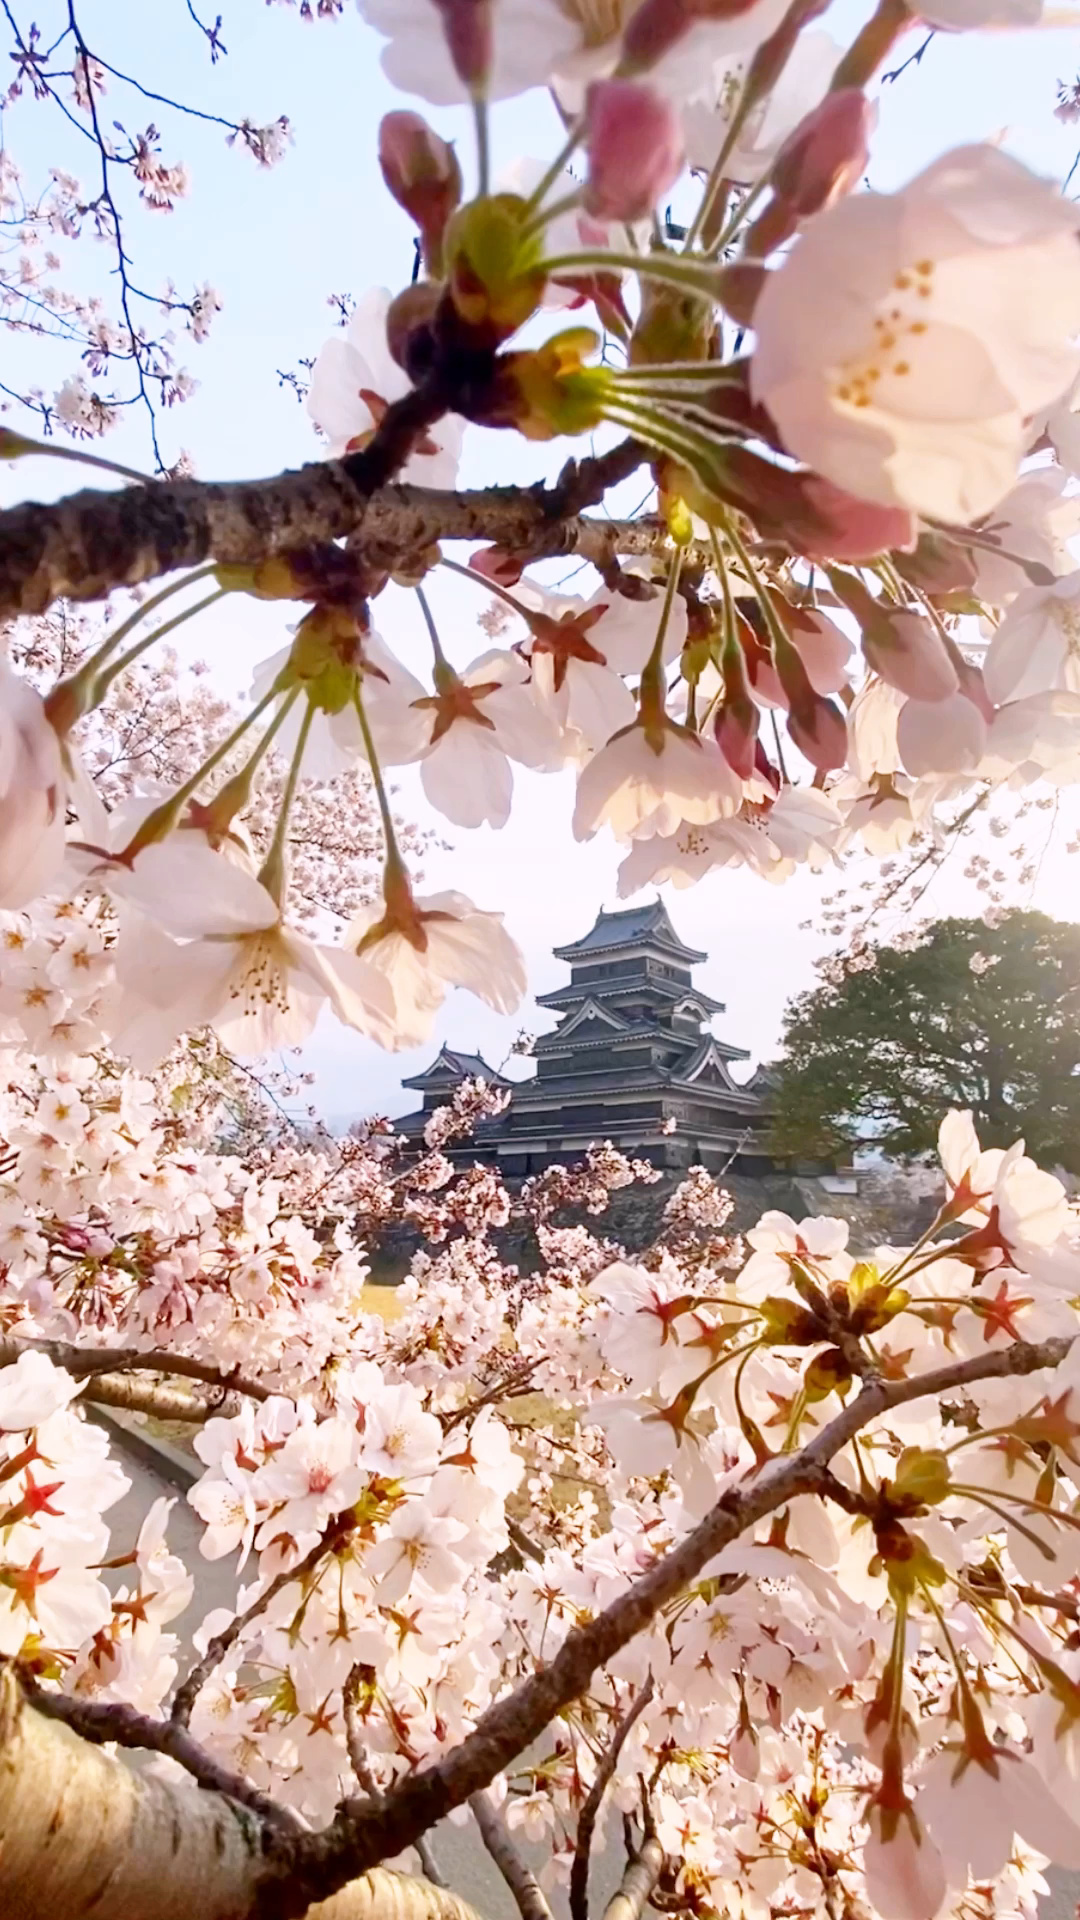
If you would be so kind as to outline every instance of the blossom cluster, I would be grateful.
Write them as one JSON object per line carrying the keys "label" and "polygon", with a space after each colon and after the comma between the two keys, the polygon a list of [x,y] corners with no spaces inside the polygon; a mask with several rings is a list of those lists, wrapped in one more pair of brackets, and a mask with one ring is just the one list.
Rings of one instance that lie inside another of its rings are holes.
{"label": "blossom cluster", "polygon": [[[886,1920],[926,1920],[977,1899],[990,1914],[1031,1913],[1046,1860],[1080,1865],[1075,1802],[1080,1672],[1073,1643],[1080,1591],[1077,1322],[1080,1228],[1058,1182],[1014,1148],[983,1152],[966,1115],[951,1114],[941,1130],[945,1199],[919,1245],[852,1254],[846,1221],[767,1214],[741,1244],[723,1237],[726,1201],[699,1168],[668,1205],[676,1229],[637,1262],[579,1229],[545,1229],[559,1261],[528,1286],[501,1263],[482,1225],[418,1261],[392,1323],[357,1313],[330,1253],[278,1210],[276,1183],[247,1182],[237,1211],[235,1166],[171,1162],[173,1191],[129,1197],[106,1179],[67,1214],[66,1274],[21,1136],[13,1136],[5,1178],[9,1232],[17,1196],[42,1225],[8,1270],[0,1387],[2,1647],[37,1689],[163,1714],[186,1666],[191,1693],[184,1723],[212,1762],[318,1825],[334,1817],[361,1739],[368,1790],[385,1791],[456,1746],[489,1705],[550,1659],[569,1631],[606,1608],[685,1539],[718,1499],[735,1499],[823,1438],[860,1388],[883,1396],[830,1450],[827,1479],[768,1506],[594,1678],[539,1751],[522,1754],[492,1789],[511,1835],[544,1840],[552,1885],[570,1870],[582,1804],[613,1735],[634,1708],[610,1788],[609,1815],[637,1812],[643,1778],[672,1896],[695,1906],[733,1900],[756,1914],[855,1912],[862,1897]],[[141,1325],[158,1377],[191,1353],[235,1357],[241,1404],[218,1413],[208,1397],[193,1442],[202,1471],[190,1494],[205,1557],[233,1559],[241,1582],[234,1613],[218,1609],[192,1628],[195,1667],[177,1635],[199,1580],[169,1548],[167,1503],[157,1504],[133,1541],[109,1533],[108,1514],[127,1484],[103,1431],[80,1411],[95,1389],[81,1359]],[[167,1287],[154,1273],[110,1295],[109,1257],[169,1234],[198,1253]],[[55,1091],[39,1107],[57,1157],[90,1155],[99,1115],[54,1117]],[[80,1366],[70,1372],[39,1343],[79,1331]],[[993,1364],[1031,1341],[1050,1343],[1036,1372]],[[289,1260],[322,1268],[324,1282],[289,1299]],[[231,1334],[223,1338],[215,1264],[230,1269]],[[135,1119],[127,1149],[135,1190],[145,1149]]]}

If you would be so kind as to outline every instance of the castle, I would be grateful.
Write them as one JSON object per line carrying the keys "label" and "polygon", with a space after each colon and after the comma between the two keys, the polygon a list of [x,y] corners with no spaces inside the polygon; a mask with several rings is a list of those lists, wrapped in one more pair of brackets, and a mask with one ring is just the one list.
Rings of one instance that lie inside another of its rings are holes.
{"label": "castle", "polygon": [[515,1083],[504,1078],[479,1056],[443,1047],[429,1068],[402,1083],[422,1095],[422,1107],[395,1123],[399,1131],[419,1143],[426,1121],[464,1079],[479,1076],[512,1094],[505,1112],[483,1121],[469,1138],[446,1148],[453,1158],[491,1160],[505,1176],[519,1177],[578,1160],[589,1144],[605,1140],[666,1170],[702,1164],[716,1173],[731,1166],[746,1174],[765,1173],[773,1164],[761,1145],[769,1118],[770,1080],[765,1070],[740,1085],[729,1073],[729,1063],[747,1060],[747,1052],[713,1036],[708,1023],[725,1009],[693,984],[693,967],[708,957],[681,942],[660,899],[648,905],[600,915],[584,938],[553,951],[571,968],[569,983],[538,998],[539,1005],[557,1012],[558,1025],[535,1041],[536,1075]]}

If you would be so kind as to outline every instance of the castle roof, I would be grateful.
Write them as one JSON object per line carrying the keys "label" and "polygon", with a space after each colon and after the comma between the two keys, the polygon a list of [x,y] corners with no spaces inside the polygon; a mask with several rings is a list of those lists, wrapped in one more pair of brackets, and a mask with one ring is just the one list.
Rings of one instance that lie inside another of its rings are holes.
{"label": "castle roof", "polygon": [[467,1078],[482,1078],[489,1084],[503,1089],[513,1084],[488,1064],[480,1054],[453,1050],[444,1045],[433,1062],[420,1073],[402,1080],[403,1087],[422,1090],[441,1085],[456,1084]]}
{"label": "castle roof", "polygon": [[689,965],[707,960],[707,953],[686,947],[675,931],[662,901],[658,898],[653,902],[641,907],[612,911],[601,910],[589,932],[579,940],[553,950],[556,957],[570,962],[587,959],[598,954],[608,955],[616,950],[655,944]]}

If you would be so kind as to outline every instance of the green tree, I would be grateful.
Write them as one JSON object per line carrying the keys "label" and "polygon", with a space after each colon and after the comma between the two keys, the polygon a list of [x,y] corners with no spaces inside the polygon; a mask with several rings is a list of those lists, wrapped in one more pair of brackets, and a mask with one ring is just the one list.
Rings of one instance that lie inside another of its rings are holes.
{"label": "green tree", "polygon": [[871,1141],[892,1157],[911,1158],[933,1150],[940,1119],[950,1106],[971,1109],[983,1144],[1005,1146],[1022,1135],[1033,1158],[1080,1172],[1080,927],[1033,912],[1014,911],[992,929],[981,920],[945,919],[932,924],[916,944],[905,949],[881,944],[867,952],[871,964],[797,997],[788,1007],[771,1140],[777,1153],[828,1158]]}

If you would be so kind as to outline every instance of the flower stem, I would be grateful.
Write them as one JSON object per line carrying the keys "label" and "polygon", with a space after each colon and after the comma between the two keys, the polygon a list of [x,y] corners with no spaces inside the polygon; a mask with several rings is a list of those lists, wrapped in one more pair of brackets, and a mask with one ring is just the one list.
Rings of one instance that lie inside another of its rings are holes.
{"label": "flower stem", "polygon": [[[443,567],[468,579],[474,584],[498,597],[523,619],[529,620],[529,611],[498,583],[470,567],[442,556],[440,562]],[[437,640],[429,619],[429,629],[432,633],[433,640]],[[416,589],[422,598],[422,590]]]}
{"label": "flower stem", "polygon": [[92,454],[85,450],[38,441],[3,429],[0,433],[0,458],[12,460],[30,454],[61,459],[83,464],[109,472],[142,485],[152,485],[152,476],[101,456]]}
{"label": "flower stem", "polygon": [[92,705],[98,705],[115,679],[141,655],[164,636],[226,596],[230,589],[219,588],[201,600],[164,623],[138,642],[96,678],[91,687]]}
{"label": "flower stem", "polygon": [[286,696],[243,767],[224,784],[206,807],[215,830],[226,831],[234,818],[248,802],[255,773],[300,695],[300,687],[295,687]]}
{"label": "flower stem", "polygon": [[288,822],[299,782],[303,759],[316,710],[309,699],[302,718],[283,793],[281,805],[270,849],[261,867],[258,878],[280,908],[283,903],[286,878],[284,852]]}
{"label": "flower stem", "polygon": [[573,210],[581,204],[584,190],[579,184],[572,192],[540,208],[528,218],[524,219],[519,235],[523,240],[535,233],[543,231],[557,216]]}
{"label": "flower stem", "polygon": [[759,579],[756,569],[731,515],[718,504],[717,515],[725,536],[734,554],[745,572],[760,607],[765,624],[774,647],[782,651],[788,649],[791,643],[780,621],[769,595]]}
{"label": "flower stem", "polygon": [[358,685],[354,689],[353,698],[378,804],[385,843],[385,878],[390,881],[407,879],[406,870],[397,841],[396,832],[385,784],[374,741]]}
{"label": "flower stem", "polygon": [[59,727],[63,717],[71,710],[71,717],[67,722],[68,727],[88,709],[79,703],[87,687],[91,685],[98,672],[118,646],[139,623],[171,597],[215,573],[215,566],[211,564],[175,580],[143,603],[81,663],[74,673],[58,683],[47,696],[46,707],[52,724]]}
{"label": "flower stem", "polygon": [[666,707],[666,690],[663,666],[663,649],[680,577],[684,549],[679,545],[673,554],[665,587],[665,594],[656,636],[650,655],[642,672],[639,690],[639,710],[646,726],[662,721]]}
{"label": "flower stem", "polygon": [[584,267],[610,272],[627,271],[715,300],[718,292],[718,268],[712,260],[700,254],[689,256],[666,253],[635,253],[613,249],[584,248],[577,252],[552,256],[537,263],[537,268],[550,278],[569,271],[579,274]]}
{"label": "flower stem", "polygon": [[[528,216],[540,210],[545,196],[553,184],[566,169],[569,161],[577,147],[584,131],[584,119],[580,116],[568,128],[566,138],[537,185],[529,195],[525,204],[525,212]],[[550,219],[552,209],[543,209],[544,220]]]}
{"label": "flower stem", "polygon": [[916,17],[903,0],[880,0],[875,13],[863,27],[835,70],[830,83],[830,92],[851,88],[861,88],[868,83],[902,32],[915,21]]}
{"label": "flower stem", "polygon": [[[438,688],[441,676],[453,675],[455,681],[457,677],[443,650],[434,618],[426,595],[421,587],[417,586],[414,590],[424,618],[432,645],[435,662],[435,680]],[[453,563],[443,562],[448,565]]]}
{"label": "flower stem", "polygon": [[486,198],[490,191],[490,145],[488,111],[488,101],[482,93],[473,94],[473,104],[477,154],[478,184],[478,198]]}
{"label": "flower stem", "polygon": [[187,781],[144,820],[121,857],[130,860],[144,847],[163,837],[173,826],[187,800],[191,798],[205,778],[219,765],[272,701],[280,697],[276,687],[272,687],[214,750]]}
{"label": "flower stem", "polygon": [[732,242],[745,222],[747,215],[763,194],[769,183],[767,175],[762,177],[748,189],[734,210],[729,220],[717,236],[710,250],[713,256],[718,258]]}

